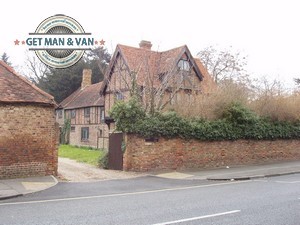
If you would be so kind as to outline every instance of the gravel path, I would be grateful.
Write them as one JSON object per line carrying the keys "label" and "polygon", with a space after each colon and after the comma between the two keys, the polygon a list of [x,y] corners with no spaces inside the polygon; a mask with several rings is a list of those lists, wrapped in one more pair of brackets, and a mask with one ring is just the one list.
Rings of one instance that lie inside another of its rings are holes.
{"label": "gravel path", "polygon": [[115,179],[125,179],[132,178],[145,175],[146,174],[138,173],[121,171],[111,170],[104,170],[88,164],[76,162],[76,161],[66,158],[59,158],[58,161],[58,176],[62,181],[77,182],[88,182],[100,180]]}

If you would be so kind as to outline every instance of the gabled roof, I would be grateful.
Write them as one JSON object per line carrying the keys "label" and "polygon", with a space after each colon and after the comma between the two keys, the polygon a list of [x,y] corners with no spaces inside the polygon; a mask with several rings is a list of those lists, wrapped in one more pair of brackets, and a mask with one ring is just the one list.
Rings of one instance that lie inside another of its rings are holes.
{"label": "gabled roof", "polygon": [[104,99],[99,94],[100,89],[102,85],[102,82],[100,82],[95,84],[84,87],[86,88],[81,89],[81,87],[65,99],[60,103],[58,108],[71,109],[87,107],[96,106],[103,106],[104,104]]}
{"label": "gabled roof", "polygon": [[60,103],[59,104],[57,108],[65,108],[68,104],[69,103],[75,99],[80,91],[81,91],[81,88],[78,88],[76,91],[71,94]]}
{"label": "gabled roof", "polygon": [[54,97],[43,91],[31,83],[24,77],[16,73],[11,67],[4,63],[5,62],[0,61],[0,102],[11,103],[31,103],[51,105],[56,105],[55,100],[54,102]]}
{"label": "gabled roof", "polygon": [[[184,54],[187,56],[195,71],[199,79],[202,80],[203,76],[195,61],[186,45],[179,47],[166,51],[161,52],[149,50],[150,49],[132,47],[124,45],[118,44],[115,51],[111,61],[108,69],[105,75],[105,79],[109,80],[114,68],[118,58],[122,57],[125,62],[128,71],[132,72],[132,71],[136,72],[141,75],[138,79],[138,83],[144,78],[146,73],[159,76],[161,74],[171,72],[176,68],[178,62]],[[101,90],[102,94],[105,90],[108,83],[103,83]]]}

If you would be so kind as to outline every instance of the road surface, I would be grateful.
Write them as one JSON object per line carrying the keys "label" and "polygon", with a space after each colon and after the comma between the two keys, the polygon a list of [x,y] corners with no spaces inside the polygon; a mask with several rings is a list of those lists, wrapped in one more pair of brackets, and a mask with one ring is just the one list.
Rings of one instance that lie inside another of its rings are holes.
{"label": "road surface", "polygon": [[40,225],[47,224],[79,225],[84,224],[123,224],[135,224],[139,225],[148,224],[185,224],[222,225],[226,224],[235,225],[259,224],[268,225],[300,225],[300,174],[289,175],[253,180],[224,182],[196,180],[176,180],[153,177],[142,177],[130,179],[103,181],[87,183],[71,183],[63,182],[48,190],[26,196],[0,202],[0,224],[7,225],[21,224],[26,225],[36,224]]}

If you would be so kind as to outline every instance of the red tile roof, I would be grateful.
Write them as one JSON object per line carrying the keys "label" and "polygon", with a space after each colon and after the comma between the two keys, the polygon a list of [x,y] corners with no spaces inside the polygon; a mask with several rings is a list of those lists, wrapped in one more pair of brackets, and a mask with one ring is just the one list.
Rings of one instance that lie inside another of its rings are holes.
{"label": "red tile roof", "polygon": [[54,102],[54,97],[43,91],[31,83],[24,77],[16,73],[11,67],[4,63],[5,62],[0,61],[0,102],[11,103],[34,103],[52,105],[56,105],[55,100]]}
{"label": "red tile roof", "polygon": [[[115,52],[110,64],[106,76],[105,74],[106,79],[110,79],[110,76],[117,58],[120,54],[124,60],[128,70],[131,71],[137,72],[138,76],[137,81],[140,86],[143,82],[147,76],[146,74],[158,76],[163,73],[168,73],[177,68],[177,64],[180,59],[184,54],[188,55],[190,62],[193,66],[199,79],[202,80],[203,76],[195,61],[186,45],[179,47],[166,51],[161,52],[149,50],[150,49],[132,47],[118,44],[116,48]],[[101,89],[102,94],[105,90],[107,83],[104,83]]]}
{"label": "red tile roof", "polygon": [[75,99],[80,91],[82,90],[80,88],[78,89],[74,92],[71,94],[60,103],[59,102],[58,108],[65,108],[68,104],[69,103]]}
{"label": "red tile roof", "polygon": [[86,88],[81,89],[81,87],[78,89],[59,104],[59,108],[70,109],[81,108],[85,107],[98,106],[103,106],[104,104],[104,99],[99,94],[100,89],[102,85],[102,82],[100,82],[95,84],[84,87]]}

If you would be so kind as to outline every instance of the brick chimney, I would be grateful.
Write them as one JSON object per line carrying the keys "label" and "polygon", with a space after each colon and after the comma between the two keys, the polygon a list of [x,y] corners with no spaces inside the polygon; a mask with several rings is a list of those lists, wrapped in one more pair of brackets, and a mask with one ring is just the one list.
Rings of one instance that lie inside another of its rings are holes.
{"label": "brick chimney", "polygon": [[87,86],[91,85],[92,71],[91,69],[83,69],[82,81],[81,85],[81,89],[85,88]]}
{"label": "brick chimney", "polygon": [[151,50],[152,45],[150,41],[148,41],[142,40],[139,44],[140,48],[147,49],[147,50]]}

